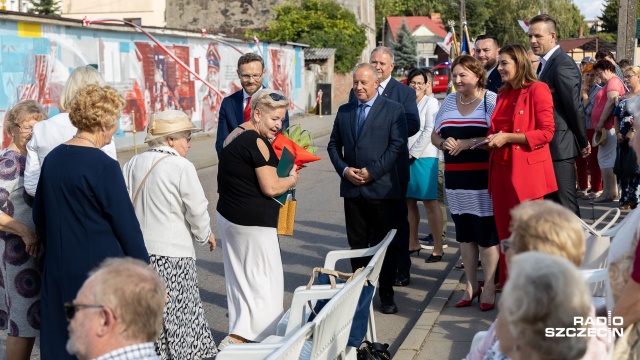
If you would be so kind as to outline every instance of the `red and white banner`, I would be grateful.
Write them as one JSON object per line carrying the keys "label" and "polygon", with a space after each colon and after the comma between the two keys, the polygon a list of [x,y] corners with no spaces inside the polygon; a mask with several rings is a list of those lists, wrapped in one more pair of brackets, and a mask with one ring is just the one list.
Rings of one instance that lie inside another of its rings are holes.
{"label": "red and white banner", "polygon": [[443,42],[444,47],[449,51],[452,43],[453,41],[453,34],[450,32],[448,32]]}
{"label": "red and white banner", "polygon": [[528,34],[529,27],[529,23],[522,20],[518,20],[518,22],[520,26],[526,34],[527,32]]}

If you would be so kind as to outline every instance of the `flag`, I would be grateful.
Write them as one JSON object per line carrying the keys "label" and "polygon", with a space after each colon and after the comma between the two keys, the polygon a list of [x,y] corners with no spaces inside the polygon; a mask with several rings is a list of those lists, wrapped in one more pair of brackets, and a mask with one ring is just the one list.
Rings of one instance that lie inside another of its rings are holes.
{"label": "flag", "polygon": [[465,23],[464,27],[464,31],[462,35],[461,47],[460,54],[467,54],[471,55],[471,51],[469,43],[468,34],[467,28]]}
{"label": "flag", "polygon": [[451,44],[453,43],[453,34],[450,32],[449,32],[444,39],[443,43],[443,47],[446,48],[447,51],[450,51]]}
{"label": "flag", "polygon": [[522,20],[518,20],[518,23],[525,33],[528,33],[529,27],[529,23]]}

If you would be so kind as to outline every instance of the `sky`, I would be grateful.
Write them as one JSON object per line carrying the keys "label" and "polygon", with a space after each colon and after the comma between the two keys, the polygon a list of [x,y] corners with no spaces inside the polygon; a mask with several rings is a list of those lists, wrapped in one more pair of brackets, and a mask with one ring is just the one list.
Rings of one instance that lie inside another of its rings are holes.
{"label": "sky", "polygon": [[584,16],[586,20],[591,20],[598,16],[602,15],[603,1],[601,0],[574,0],[574,2],[578,7]]}

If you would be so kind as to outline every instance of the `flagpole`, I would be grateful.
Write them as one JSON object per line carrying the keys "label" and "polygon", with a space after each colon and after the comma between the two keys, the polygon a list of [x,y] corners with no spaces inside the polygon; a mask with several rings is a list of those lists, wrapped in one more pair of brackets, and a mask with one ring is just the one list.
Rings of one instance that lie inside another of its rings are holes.
{"label": "flagpole", "polygon": [[469,54],[471,51],[471,43],[466,22],[465,20],[464,29],[466,37],[467,47]]}
{"label": "flagpole", "polygon": [[[458,47],[458,45],[456,39],[455,27],[455,23],[453,20],[449,20],[449,25],[451,29],[453,46],[455,57],[459,56]],[[451,52],[451,48],[449,52],[450,59],[451,59],[455,58],[451,56],[452,50]]]}

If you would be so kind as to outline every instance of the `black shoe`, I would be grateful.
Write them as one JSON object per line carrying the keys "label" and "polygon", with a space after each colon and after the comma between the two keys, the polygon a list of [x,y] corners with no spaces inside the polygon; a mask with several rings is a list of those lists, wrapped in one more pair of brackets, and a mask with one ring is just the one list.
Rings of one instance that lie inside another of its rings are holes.
{"label": "black shoe", "polygon": [[383,314],[394,314],[398,312],[398,308],[393,299],[385,301],[381,301],[380,310]]}
{"label": "black shoe", "polygon": [[398,272],[397,275],[394,285],[395,286],[408,286],[410,283],[410,275],[407,273]]}
{"label": "black shoe", "polygon": [[431,254],[425,261],[427,263],[433,263],[438,262],[442,260],[443,254],[441,255],[435,255]]}

